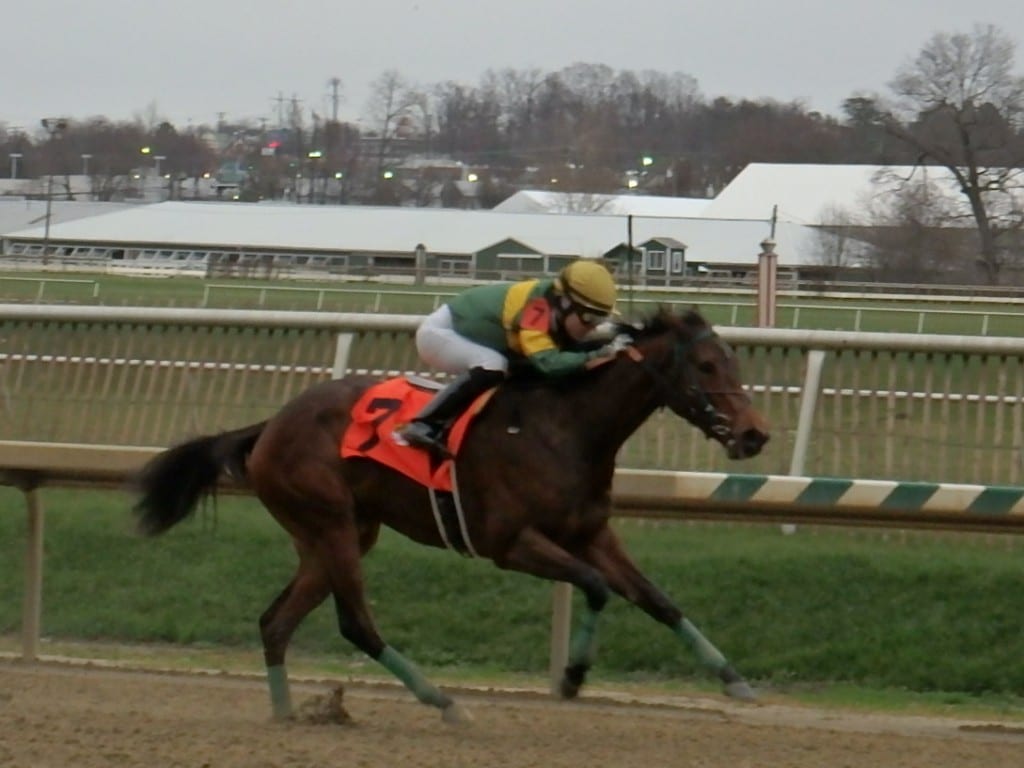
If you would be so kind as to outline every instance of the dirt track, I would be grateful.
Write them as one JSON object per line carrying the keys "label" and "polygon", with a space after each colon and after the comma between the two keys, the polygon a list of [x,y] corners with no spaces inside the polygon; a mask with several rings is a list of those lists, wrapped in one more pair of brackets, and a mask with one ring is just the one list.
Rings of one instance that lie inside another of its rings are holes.
{"label": "dirt track", "polygon": [[[47,664],[32,665],[0,660],[0,766],[7,768],[88,768],[133,766],[235,768],[338,766],[540,767],[621,766],[652,768],[657,766],[826,768],[934,768],[940,766],[999,768],[1024,765],[1024,728],[1016,725],[921,717],[892,717],[826,712],[781,705],[736,705],[716,699],[612,697],[608,695],[566,704],[540,695],[465,693],[460,697],[476,720],[469,726],[445,726],[434,711],[413,702],[403,690],[349,684],[344,701],[355,722],[348,726],[269,722],[264,682],[250,678],[161,674]],[[297,703],[324,698],[330,689],[326,684],[304,683],[293,686]]]}

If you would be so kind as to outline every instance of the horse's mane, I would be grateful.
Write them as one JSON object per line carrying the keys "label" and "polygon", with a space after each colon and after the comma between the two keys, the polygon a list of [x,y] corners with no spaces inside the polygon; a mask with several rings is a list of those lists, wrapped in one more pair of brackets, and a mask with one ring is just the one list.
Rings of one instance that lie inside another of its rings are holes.
{"label": "horse's mane", "polygon": [[661,336],[668,332],[677,332],[684,330],[692,334],[708,326],[707,322],[696,309],[692,308],[678,313],[665,306],[660,306],[650,315],[638,323],[632,323],[620,322],[615,325],[615,334],[627,334],[636,342]]}
{"label": "horse's mane", "polygon": [[[636,322],[618,322],[613,324],[609,333],[602,338],[580,344],[579,349],[587,350],[598,349],[614,336],[621,334],[627,335],[637,343],[661,337],[666,334],[684,332],[689,336],[707,327],[707,322],[696,309],[688,309],[678,313],[665,306],[661,306],[645,318]],[[590,371],[583,371],[559,377],[551,377],[543,375],[526,362],[516,367],[513,374],[503,386],[507,389],[526,390],[541,387],[558,390],[573,390],[584,379],[592,380],[604,376],[609,366],[602,366]]]}

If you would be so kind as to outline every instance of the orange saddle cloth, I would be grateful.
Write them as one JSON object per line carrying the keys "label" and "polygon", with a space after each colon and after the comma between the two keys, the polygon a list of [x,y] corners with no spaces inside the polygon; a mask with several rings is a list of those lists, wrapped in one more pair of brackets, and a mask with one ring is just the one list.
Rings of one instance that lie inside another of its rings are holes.
{"label": "orange saddle cloth", "polygon": [[[397,377],[373,386],[365,392],[352,409],[351,422],[342,437],[340,453],[343,458],[360,457],[371,459],[398,471],[425,486],[444,491],[452,491],[451,460],[445,460],[436,465],[428,451],[398,443],[394,435],[395,430],[412,419],[436,393],[416,386],[404,377]],[[493,393],[493,389],[480,396],[456,421],[449,433],[448,446],[451,453],[456,456],[469,425]]]}

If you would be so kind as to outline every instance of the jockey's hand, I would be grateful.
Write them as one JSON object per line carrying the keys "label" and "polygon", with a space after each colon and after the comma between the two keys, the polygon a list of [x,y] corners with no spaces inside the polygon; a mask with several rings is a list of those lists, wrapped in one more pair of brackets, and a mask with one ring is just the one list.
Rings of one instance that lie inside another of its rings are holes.
{"label": "jockey's hand", "polygon": [[627,334],[619,334],[597,351],[597,356],[606,357],[615,357],[619,352],[623,351],[633,344],[633,338]]}
{"label": "jockey's hand", "polygon": [[591,352],[590,357],[586,365],[587,368],[592,368],[614,359],[618,354],[631,346],[634,340],[627,334],[619,334],[610,341],[598,349]]}

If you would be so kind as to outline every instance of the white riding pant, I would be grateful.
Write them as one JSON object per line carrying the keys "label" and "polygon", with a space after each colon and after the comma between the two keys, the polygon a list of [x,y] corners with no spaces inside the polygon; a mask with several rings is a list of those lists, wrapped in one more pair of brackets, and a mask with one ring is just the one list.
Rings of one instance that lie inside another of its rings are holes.
{"label": "white riding pant", "polygon": [[453,328],[453,320],[449,307],[443,305],[425,318],[416,332],[416,347],[423,361],[432,367],[448,373],[457,374],[478,367],[490,370],[508,372],[508,360],[502,353],[472,341],[458,334]]}

